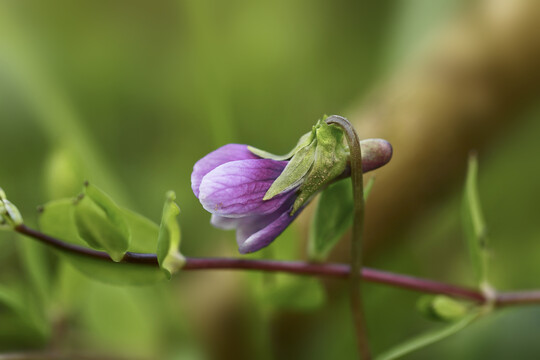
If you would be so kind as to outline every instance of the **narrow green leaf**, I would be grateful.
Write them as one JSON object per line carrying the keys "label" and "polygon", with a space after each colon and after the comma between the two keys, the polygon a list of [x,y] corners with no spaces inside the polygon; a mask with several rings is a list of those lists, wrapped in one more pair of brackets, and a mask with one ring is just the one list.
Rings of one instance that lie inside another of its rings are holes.
{"label": "narrow green leaf", "polygon": [[317,141],[313,140],[310,144],[298,150],[291,160],[277,179],[272,184],[263,198],[263,200],[268,200],[279,194],[287,191],[299,186],[306,175],[310,170],[314,161],[314,157]]}
{"label": "narrow green leaf", "polygon": [[[319,198],[316,209],[311,221],[308,242],[308,256],[310,260],[321,262],[325,260],[331,251],[351,226],[352,226],[354,207],[352,191],[352,187],[350,179],[344,179],[331,185],[322,192]],[[364,201],[368,198],[374,183],[374,177],[370,177],[364,189]]]}
{"label": "narrow green leaf", "polygon": [[[166,279],[165,274],[157,267],[126,263],[115,263],[92,258],[66,251],[56,250],[61,256],[80,272],[89,277],[102,282],[117,285],[150,285]],[[74,219],[75,206],[71,198],[49,202],[43,207],[38,219],[39,225],[42,232],[55,237],[65,242],[81,246],[89,245],[78,236],[78,232]],[[159,231],[159,226],[146,218],[127,209],[121,209],[133,236],[128,251],[140,253],[152,253],[156,250]]]}
{"label": "narrow green leaf", "polygon": [[315,137],[314,130],[301,136],[296,146],[288,153],[284,155],[275,155],[266,151],[255,148],[251,146],[248,146],[248,150],[254,154],[260,157],[265,159],[280,160],[280,161],[289,159],[293,157],[296,152],[312,143]]}
{"label": "narrow green leaf", "polygon": [[308,243],[308,255],[310,260],[317,261],[324,261],[329,253],[342,237],[352,224],[354,204],[352,194],[352,187],[349,179],[345,179],[331,185],[325,190],[320,195],[315,212],[311,222]]}
{"label": "narrow green leaf", "polygon": [[181,237],[180,228],[176,219],[180,212],[178,205],[175,202],[176,196],[174,192],[170,191],[167,194],[160,226],[157,247],[157,255],[159,264],[161,268],[169,278],[184,265],[185,261],[184,257],[179,253],[180,239]]}
{"label": "narrow green leaf", "polygon": [[467,314],[469,307],[463,303],[444,295],[428,295],[421,297],[418,303],[418,307],[419,311],[429,318],[440,321],[448,322],[457,320],[463,317]]}
{"label": "narrow green leaf", "polygon": [[127,226],[124,219],[125,229],[120,229],[114,224],[102,209],[95,204],[89,197],[85,196],[84,198],[77,202],[74,208],[74,218],[79,237],[94,249],[105,250],[114,261],[120,261],[123,257],[129,246],[129,238],[126,237],[124,231]]}
{"label": "narrow green leaf", "polygon": [[468,169],[465,187],[462,213],[463,217],[463,225],[466,237],[468,247],[472,263],[474,267],[479,284],[483,286],[487,283],[488,255],[487,244],[488,246],[487,228],[485,224],[478,193],[477,175],[478,171],[478,164],[476,155],[472,154],[469,159]]}
{"label": "narrow green leaf", "polygon": [[390,360],[399,358],[415,351],[442,340],[462,330],[472,323],[476,319],[479,317],[480,313],[477,309],[458,321],[446,326],[415,337],[404,342],[376,357],[376,360]]}

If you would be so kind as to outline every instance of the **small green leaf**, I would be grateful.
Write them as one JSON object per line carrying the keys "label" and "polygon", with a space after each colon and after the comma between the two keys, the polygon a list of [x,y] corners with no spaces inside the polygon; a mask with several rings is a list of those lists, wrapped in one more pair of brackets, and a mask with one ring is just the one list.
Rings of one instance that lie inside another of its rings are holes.
{"label": "small green leaf", "polygon": [[86,196],[88,196],[97,206],[103,210],[106,215],[108,219],[117,229],[124,238],[127,239],[128,243],[131,236],[129,228],[124,218],[124,214],[115,202],[106,194],[101,190],[91,184],[87,183],[86,182],[84,191]]}
{"label": "small green leaf", "polygon": [[298,150],[291,160],[277,179],[273,183],[263,198],[263,200],[268,200],[279,194],[290,190],[299,186],[311,168],[314,161],[314,156],[317,142],[314,139],[310,144]]}
{"label": "small green leaf", "polygon": [[181,235],[179,226],[176,218],[180,212],[178,205],[175,202],[176,196],[174,192],[170,191],[167,194],[160,226],[157,247],[157,255],[159,264],[161,268],[169,278],[184,265],[185,261],[184,257],[179,253],[180,239]]}
{"label": "small green leaf", "polygon": [[487,244],[488,246],[487,228],[485,224],[478,193],[477,177],[478,169],[478,164],[476,155],[471,155],[469,159],[468,170],[465,186],[462,215],[463,213],[463,224],[470,255],[480,286],[485,286],[487,283],[488,255]]}
{"label": "small green leaf", "polygon": [[6,196],[4,191],[1,187],[0,190],[0,200],[5,200],[6,198]]}
{"label": "small green leaf", "polygon": [[304,180],[299,190],[299,193],[295,201],[291,215],[295,213],[300,208],[313,196],[325,186],[338,176],[342,174],[346,167],[349,157],[349,151],[343,141],[344,134],[342,129],[335,125],[329,125],[324,122],[321,122],[317,125],[316,134],[317,143],[315,153],[315,159],[311,168]]}
{"label": "small green leaf", "polygon": [[396,359],[444,339],[464,329],[476,319],[480,316],[480,311],[474,310],[460,320],[443,327],[410,339],[400,344],[376,357],[376,360],[389,360]]}
{"label": "small green leaf", "polygon": [[79,237],[93,248],[99,250],[104,249],[114,261],[121,261],[129,246],[129,238],[126,238],[125,233],[114,224],[110,220],[102,209],[95,204],[89,197],[85,196],[84,198],[76,203],[74,210],[74,218]]}
{"label": "small green leaf", "polygon": [[447,296],[441,295],[432,296],[431,294],[420,298],[418,305],[419,311],[431,319],[440,321],[449,322],[455,321],[462,318],[467,314],[469,307],[465,304]]}
{"label": "small green leaf", "polygon": [[[331,185],[321,193],[317,205],[314,216],[312,217],[308,241],[308,256],[310,260],[320,262],[324,261],[335,246],[351,226],[353,221],[354,206],[351,179],[343,179]],[[364,189],[364,200],[367,200],[373,186],[375,177],[371,177],[366,185]]]}
{"label": "small green leaf", "polygon": [[302,135],[297,144],[290,152],[282,156],[273,154],[253,147],[248,145],[248,150],[254,154],[262,158],[266,159],[279,160],[279,161],[286,160],[291,158],[301,149],[312,143],[315,137],[315,133],[313,129],[312,131]]}
{"label": "small green leaf", "polygon": [[[88,257],[78,254],[61,250],[55,250],[75,268],[87,276],[99,281],[115,285],[149,285],[165,280],[166,276],[157,266],[150,266],[128,263],[116,263]],[[83,246],[88,244],[80,238],[74,220],[74,214],[75,206],[71,198],[49,202],[43,207],[38,219],[40,228],[43,233],[50,235],[68,243]],[[146,218],[129,210],[120,208],[133,236],[128,251],[140,253],[152,253],[156,250],[159,231],[159,226]]]}

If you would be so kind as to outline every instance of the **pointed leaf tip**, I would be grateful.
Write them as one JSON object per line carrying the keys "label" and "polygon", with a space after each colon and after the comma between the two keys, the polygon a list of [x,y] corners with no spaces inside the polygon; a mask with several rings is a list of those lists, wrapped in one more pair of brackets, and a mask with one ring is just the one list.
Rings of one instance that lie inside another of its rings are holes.
{"label": "pointed leaf tip", "polygon": [[168,278],[174,273],[181,269],[185,263],[185,259],[179,251],[181,237],[180,228],[176,218],[180,213],[180,209],[176,203],[175,204],[176,194],[172,191],[168,191],[166,196],[158,238],[157,251],[156,251],[160,267],[164,271]]}

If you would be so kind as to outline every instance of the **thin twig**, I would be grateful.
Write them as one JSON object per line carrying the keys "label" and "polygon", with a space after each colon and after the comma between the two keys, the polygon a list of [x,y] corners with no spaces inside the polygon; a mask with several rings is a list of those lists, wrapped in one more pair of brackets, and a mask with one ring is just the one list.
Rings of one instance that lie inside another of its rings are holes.
{"label": "thin twig", "polygon": [[[182,271],[207,270],[246,270],[289,273],[298,275],[332,277],[345,279],[350,277],[350,266],[346,264],[332,263],[314,263],[299,261],[288,261],[245,259],[237,258],[199,258],[187,257]],[[412,276],[400,274],[364,267],[362,271],[362,278],[368,282],[383,284],[424,293],[441,294],[474,302],[481,303],[487,301],[480,291],[470,288]],[[51,246],[62,251],[103,261],[113,261],[107,253],[71,244],[47,235],[23,225],[19,225],[14,229],[19,233]],[[530,291],[498,292],[495,297],[495,303],[496,307],[540,304],[540,290],[528,290]],[[126,253],[121,263],[135,263],[150,266],[158,266],[157,258],[155,254]]]}

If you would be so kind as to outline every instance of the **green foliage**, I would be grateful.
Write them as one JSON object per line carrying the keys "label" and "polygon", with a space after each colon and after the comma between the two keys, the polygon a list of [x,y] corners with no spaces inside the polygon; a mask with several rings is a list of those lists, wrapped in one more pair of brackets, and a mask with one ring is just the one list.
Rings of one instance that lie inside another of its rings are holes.
{"label": "green foliage", "polygon": [[479,284],[483,287],[488,283],[487,277],[488,265],[488,244],[487,229],[481,207],[478,191],[477,179],[478,165],[476,154],[472,154],[469,159],[468,169],[464,192],[462,216],[463,216],[463,224],[471,260],[474,267]]}
{"label": "green foliage", "polygon": [[175,203],[176,196],[174,192],[171,191],[167,193],[158,237],[157,250],[157,256],[159,264],[161,268],[169,278],[184,265],[185,260],[179,251],[180,241],[181,237],[180,228],[176,219],[180,212],[179,206]]}
{"label": "green foliage", "polygon": [[79,236],[95,249],[105,249],[114,261],[120,261],[129,247],[131,238],[130,230],[121,210],[110,197],[94,186],[87,183],[84,190],[84,197],[80,200],[75,202],[75,207],[74,214]]}
{"label": "green foliage", "polygon": [[[86,275],[103,282],[119,285],[141,285],[152,284],[165,278],[163,272],[157,267],[125,263],[114,263],[64,251],[60,251],[62,256],[78,270]],[[86,242],[79,237],[74,218],[74,211],[76,207],[72,199],[65,199],[50,202],[44,206],[38,220],[41,231],[71,244],[86,246]],[[122,214],[126,221],[133,236],[128,251],[146,253],[153,253],[157,247],[157,241],[159,233],[159,228],[156,224],[145,218],[126,209],[121,209]]]}
{"label": "green foliage", "polygon": [[[321,193],[317,205],[314,216],[311,221],[308,242],[308,255],[311,261],[324,261],[330,252],[351,226],[353,221],[354,204],[352,192],[351,179],[344,179],[331,185]],[[367,200],[374,183],[374,177],[369,179],[364,189],[364,199]]]}

